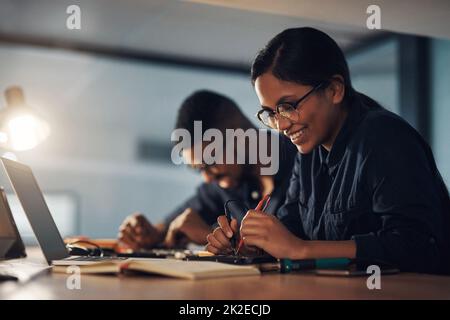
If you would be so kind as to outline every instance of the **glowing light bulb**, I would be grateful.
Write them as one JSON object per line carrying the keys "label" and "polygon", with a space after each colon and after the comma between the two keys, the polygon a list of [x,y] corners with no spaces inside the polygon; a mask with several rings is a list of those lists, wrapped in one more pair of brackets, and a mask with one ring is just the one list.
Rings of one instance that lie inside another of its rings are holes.
{"label": "glowing light bulb", "polygon": [[26,104],[24,94],[22,88],[17,86],[11,86],[5,90],[5,96],[7,104],[0,112],[0,144],[3,148],[16,151],[20,151],[32,149],[44,140],[50,133],[50,128],[46,122],[41,118],[37,112],[32,109]]}
{"label": "glowing light bulb", "polygon": [[36,117],[29,114],[19,115],[10,119],[7,124],[8,135],[11,147],[15,150],[20,151],[31,149],[37,145],[49,135],[49,128],[47,124]]}

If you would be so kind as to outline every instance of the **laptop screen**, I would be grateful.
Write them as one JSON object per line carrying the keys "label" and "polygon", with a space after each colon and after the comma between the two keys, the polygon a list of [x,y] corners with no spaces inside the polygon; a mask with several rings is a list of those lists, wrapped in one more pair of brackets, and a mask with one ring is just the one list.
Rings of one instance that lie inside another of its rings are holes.
{"label": "laptop screen", "polygon": [[6,195],[2,187],[0,187],[0,259],[9,259],[25,257],[25,248],[19,234],[16,226],[8,203],[6,197]]}
{"label": "laptop screen", "polygon": [[7,209],[1,198],[0,200],[0,260],[6,258],[6,255],[15,241],[16,237],[13,224],[11,222],[10,217],[8,214]]}
{"label": "laptop screen", "polygon": [[69,255],[61,236],[53,219],[41,191],[31,170],[28,166],[1,157],[1,160],[15,192],[25,212],[46,259],[49,263],[54,260],[58,260],[68,257]]}

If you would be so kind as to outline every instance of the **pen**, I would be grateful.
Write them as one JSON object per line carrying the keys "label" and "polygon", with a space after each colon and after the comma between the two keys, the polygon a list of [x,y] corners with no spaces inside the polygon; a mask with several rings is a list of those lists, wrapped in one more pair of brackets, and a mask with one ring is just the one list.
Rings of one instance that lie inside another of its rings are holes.
{"label": "pen", "polygon": [[[260,211],[260,210],[264,211],[267,207],[269,203],[270,199],[270,194],[268,194],[264,196],[258,204],[255,210]],[[236,253],[237,255],[244,243],[242,237],[237,248]]]}

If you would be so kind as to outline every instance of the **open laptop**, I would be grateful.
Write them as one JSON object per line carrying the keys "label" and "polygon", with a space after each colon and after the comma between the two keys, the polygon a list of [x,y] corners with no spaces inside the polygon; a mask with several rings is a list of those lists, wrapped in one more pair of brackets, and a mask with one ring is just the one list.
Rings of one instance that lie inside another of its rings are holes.
{"label": "open laptop", "polygon": [[54,221],[38,184],[30,168],[23,164],[4,158],[0,158],[13,188],[23,208],[44,255],[48,263],[54,265],[69,265],[73,264],[82,265],[91,264],[106,260],[126,260],[126,258],[93,256],[71,256],[68,251]]}
{"label": "open laptop", "polygon": [[11,280],[25,282],[46,271],[50,268],[47,264],[33,262],[26,258],[25,248],[17,228],[5,194],[4,189],[0,186],[0,281]]}

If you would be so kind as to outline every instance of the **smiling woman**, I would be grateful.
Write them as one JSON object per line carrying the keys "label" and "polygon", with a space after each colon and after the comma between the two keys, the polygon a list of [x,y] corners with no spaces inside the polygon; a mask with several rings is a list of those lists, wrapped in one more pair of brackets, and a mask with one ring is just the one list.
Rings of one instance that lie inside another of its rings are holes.
{"label": "smiling woman", "polygon": [[252,72],[252,81],[261,103],[275,118],[273,122],[274,128],[286,134],[302,153],[309,153],[317,145],[321,144],[329,150],[346,117],[347,111],[346,106],[355,93],[351,83],[348,66],[342,52],[334,40],[319,31],[309,28],[287,30],[270,41],[264,50],[260,52],[253,63]]}
{"label": "smiling woman", "polygon": [[[257,55],[252,68],[252,82],[262,107],[258,114],[259,121],[287,135],[299,151],[284,206],[276,213],[279,219],[260,211],[250,210],[242,221],[240,233],[246,245],[259,247],[277,258],[305,259],[342,257],[359,259],[373,263],[388,263],[406,271],[434,273],[450,273],[449,254],[450,201],[447,189],[436,166],[430,147],[414,128],[401,118],[381,107],[377,102],[353,89],[344,55],[334,40],[321,31],[311,28],[287,29],[274,38]],[[219,219],[220,227],[212,234],[209,246],[214,253],[226,249],[226,245],[215,246],[214,236],[231,238],[232,230],[226,219]]]}

